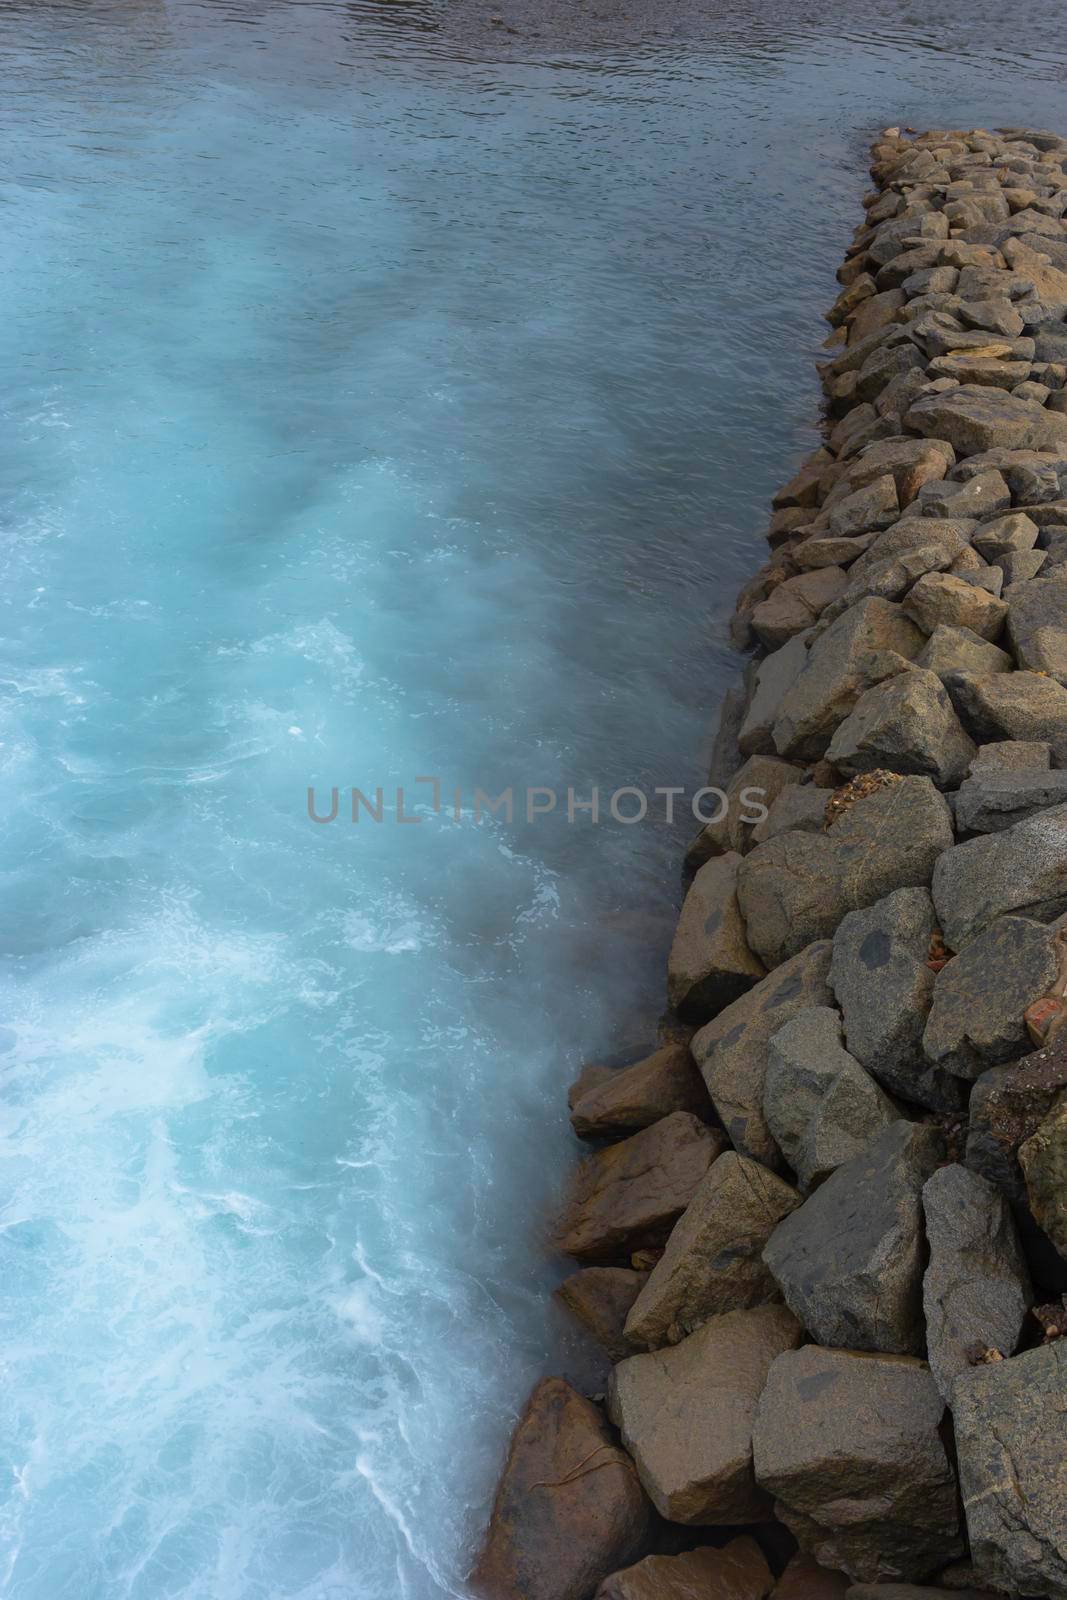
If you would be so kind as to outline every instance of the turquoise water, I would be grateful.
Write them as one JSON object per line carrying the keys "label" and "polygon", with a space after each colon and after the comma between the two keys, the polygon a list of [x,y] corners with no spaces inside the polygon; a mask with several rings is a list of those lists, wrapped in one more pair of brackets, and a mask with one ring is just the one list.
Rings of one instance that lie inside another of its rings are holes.
{"label": "turquoise water", "polygon": [[[1040,11],[1013,13],[1014,48],[993,9],[842,25],[837,13],[640,5],[588,11],[401,4],[33,3],[0,11],[2,179],[2,827],[0,1592],[24,1600],[424,1600],[459,1593],[510,1419],[545,1363],[582,1375],[589,1363],[545,1301],[560,1272],[542,1240],[570,1152],[562,1090],[583,1055],[619,1058],[652,1042],[686,827],[472,817],[474,787],[698,785],[710,715],[732,670],[723,628],[732,593],[757,560],[766,497],[814,435],[817,320],[858,201],[868,135],[885,121],[1064,123],[1063,54]],[[383,822],[309,822],[307,787],[385,789]],[[431,810],[426,774],[461,792],[461,812]],[[396,821],[396,785],[419,823]]]}

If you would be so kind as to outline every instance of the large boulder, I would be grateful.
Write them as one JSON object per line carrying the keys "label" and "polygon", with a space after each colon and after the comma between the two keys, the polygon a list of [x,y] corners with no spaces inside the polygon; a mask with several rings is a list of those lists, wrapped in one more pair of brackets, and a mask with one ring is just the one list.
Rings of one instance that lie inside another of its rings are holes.
{"label": "large boulder", "polygon": [[654,1555],[606,1579],[596,1592],[596,1600],[705,1600],[709,1595],[718,1600],[764,1600],[774,1585],[773,1575],[756,1541],[747,1535],[732,1540],[723,1548],[704,1547],[673,1556]]}
{"label": "large boulder", "polygon": [[1033,401],[1020,400],[995,388],[981,385],[962,385],[948,390],[923,396],[912,405],[905,417],[906,426],[919,435],[947,440],[962,457],[1000,448],[1014,449],[1051,450],[1062,445],[1067,438],[1067,418],[1058,417]]}
{"label": "large boulder", "polygon": [[756,1406],[774,1359],[801,1343],[802,1329],[782,1305],[768,1305],[712,1318],[677,1346],[627,1359],[615,1368],[609,1385],[609,1411],[653,1504],[668,1521],[704,1525],[741,1525],[765,1520],[771,1513],[770,1497],[756,1487],[752,1465],[752,1429]]}
{"label": "large boulder", "polygon": [[886,1088],[907,1101],[938,1110],[954,1110],[962,1104],[964,1092],[957,1078],[929,1062],[921,1044],[935,978],[928,963],[938,920],[929,893],[924,887],[899,890],[868,908],[844,917],[834,936],[830,982],[843,1015],[847,1048]]}
{"label": "large boulder", "polygon": [[900,510],[895,480],[892,475],[887,474],[871,480],[840,497],[832,496],[826,501],[830,535],[837,537],[848,537],[886,528],[899,518]]}
{"label": "large boulder", "polygon": [[1001,740],[1049,743],[1057,765],[1067,764],[1067,689],[1048,677],[1022,671],[979,676],[968,671],[949,673],[943,680],[966,731],[979,743]]}
{"label": "large boulder", "polygon": [[777,1300],[777,1287],[761,1256],[774,1227],[801,1202],[796,1190],[759,1163],[728,1150],[712,1165],[670,1236],[664,1252],[630,1311],[625,1332],[634,1347],[652,1349],[684,1339],[711,1316]]}
{"label": "large boulder", "polygon": [[875,1138],[862,1154],[837,1169],[798,1209],[779,1223],[763,1254],[791,1310],[818,1342],[832,1346],[900,1354],[922,1354],[924,1343],[921,1294],[924,1246],[921,1203],[922,1186],[945,1155],[942,1137],[934,1126],[897,1121]]}
{"label": "large boulder", "polygon": [[1014,585],[1008,601],[1007,631],[1018,663],[1024,670],[1046,674],[1062,684],[1067,683],[1067,566],[1054,568],[1050,576],[1039,576]]}
{"label": "large boulder", "polygon": [[[547,1378],[537,1385],[515,1430],[496,1495],[486,1541],[470,1579],[472,1590],[487,1600],[588,1600],[604,1577],[641,1556],[648,1547],[652,1526],[651,1508],[631,1462],[616,1441],[603,1413],[560,1378]],[[597,1471],[579,1471],[595,1460]]]}
{"label": "large boulder", "polygon": [[759,1404],[754,1433],[755,1470],[760,1487],[776,1497],[778,1514],[809,1554],[826,1567],[839,1568],[861,1582],[920,1579],[937,1570],[961,1552],[955,1479],[939,1429],[945,1407],[926,1365],[918,1360],[869,1355],[811,1345],[776,1359]]}
{"label": "large boulder", "polygon": [[895,483],[899,505],[903,509],[915,499],[923,485],[943,479],[955,460],[955,452],[944,441],[909,438],[897,436],[879,440],[867,446],[850,466],[844,480],[852,492],[873,483],[887,473]]}
{"label": "large boulder", "polygon": [[928,884],[939,856],[953,843],[953,829],[948,806],[928,777],[906,776],[855,801],[824,835],[786,833],[759,845],[744,859],[738,873],[737,894],[750,945],[769,969],[792,956],[811,941],[831,936],[845,913],[871,904],[897,888]]}
{"label": "large boulder", "polygon": [[724,1137],[688,1112],[675,1112],[629,1138],[585,1158],[576,1169],[569,1197],[557,1227],[557,1244],[562,1251],[588,1264],[616,1264],[637,1250],[661,1247],[710,1166],[726,1146]]}
{"label": "large boulder", "polygon": [[[1017,911],[1040,921],[1049,921],[1067,910],[1067,805],[1054,807],[998,833],[977,837],[944,851],[934,868],[932,895],[948,948],[959,952],[1002,914]],[[743,913],[746,905],[739,892]]]}
{"label": "large boulder", "polygon": [[923,1305],[926,1319],[928,1360],[933,1377],[946,1402],[950,1401],[954,1379],[992,1351],[1011,1357],[1019,1341],[1032,1296],[1027,1268],[1007,1200],[994,1186],[962,1165],[954,1164],[935,1170],[922,1191],[929,1259],[923,1280]]}
{"label": "large boulder", "polygon": [[1060,1600],[1067,1595],[1067,1452],[1063,1449],[1067,1425],[1067,1340],[1060,1341],[960,1375],[953,1390],[953,1408],[961,1485],[973,1560],[978,1573],[994,1587],[1016,1594],[1038,1595]]}
{"label": "large boulder", "polygon": [[734,1000],[765,975],[765,969],[747,943],[736,891],[741,856],[733,852],[710,859],[697,873],[684,901],[668,960],[668,997],[682,1018],[693,1023],[703,1022]]}
{"label": "large boulder", "polygon": [[986,1068],[1028,1053],[1030,1048],[1025,1016],[1026,1008],[1048,991],[1057,977],[1061,956],[1054,929],[1026,917],[1009,915],[997,919],[942,968],[934,982],[932,1004],[923,1039],[925,1053],[932,1062],[960,1077],[974,1081]]}
{"label": "large boulder", "polygon": [[934,673],[915,668],[885,680],[866,691],[836,731],[827,750],[827,759],[840,771],[849,776],[878,769],[929,776],[941,789],[959,785],[976,753],[976,747],[963,728],[938,677]]}
{"label": "large boulder", "polygon": [[893,669],[879,665],[889,655],[914,658],[923,646],[924,636],[897,605],[871,597],[841,614],[810,646],[798,677],[781,698],[773,731],[774,746],[780,755],[801,760],[816,760],[823,755],[839,722],[848,714],[864,690]]}
{"label": "large boulder", "polygon": [[664,1045],[650,1056],[618,1070],[609,1069],[583,1092],[575,1096],[571,1108],[571,1122],[576,1134],[584,1138],[615,1138],[644,1128],[676,1111],[690,1112],[704,1120],[710,1120],[712,1112],[706,1089],[685,1042],[678,1040]]}
{"label": "large boulder", "polygon": [[832,995],[827,983],[831,951],[829,941],[818,941],[778,968],[696,1034],[691,1043],[693,1057],[701,1071],[713,1104],[736,1150],[772,1168],[781,1165],[781,1157],[763,1114],[764,1088],[769,1040],[786,1022],[810,1005],[832,1004]]}
{"label": "large boulder", "polygon": [[813,1189],[838,1167],[860,1153],[877,1133],[897,1119],[899,1111],[843,1045],[840,1014],[831,1008],[815,1006],[801,1012],[770,1040],[764,1092],[764,1114],[775,1140],[795,1174],[802,1193]]}
{"label": "large boulder", "polygon": [[625,1336],[624,1327],[632,1305],[648,1279],[648,1272],[619,1267],[587,1267],[572,1274],[555,1289],[556,1296],[604,1350],[613,1363],[637,1351]]}
{"label": "large boulder", "polygon": [[1067,1095],[1057,1100],[1033,1134],[1020,1145],[1018,1155],[1025,1180],[1030,1209],[1036,1221],[1062,1257],[1067,1258]]}
{"label": "large boulder", "polygon": [[850,587],[892,562],[926,547],[933,546],[939,553],[936,559],[927,564],[925,570],[948,567],[967,550],[976,527],[975,519],[963,517],[936,518],[919,516],[914,507],[912,512],[878,536],[852,567],[849,574]]}

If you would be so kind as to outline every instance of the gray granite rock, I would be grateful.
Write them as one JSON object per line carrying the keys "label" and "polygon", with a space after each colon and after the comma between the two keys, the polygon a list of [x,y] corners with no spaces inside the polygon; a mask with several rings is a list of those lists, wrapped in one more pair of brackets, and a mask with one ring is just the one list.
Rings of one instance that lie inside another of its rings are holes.
{"label": "gray granite rock", "polygon": [[988,775],[994,773],[1047,771],[1051,766],[1051,747],[1044,741],[1005,740],[980,746],[971,767],[971,776]]}
{"label": "gray granite rock", "polygon": [[736,893],[738,871],[742,858],[734,852],[712,858],[697,872],[683,904],[668,961],[668,994],[670,1002],[682,1018],[691,1022],[703,1022],[737,998],[766,974],[764,966],[748,947]]}
{"label": "gray granite rock", "polygon": [[739,683],[727,688],[721,703],[709,767],[708,786],[725,789],[744,759],[738,747],[739,734],[745,718],[749,700],[747,688]]}
{"label": "gray granite rock", "polygon": [[853,707],[862,692],[879,678],[870,676],[872,658],[890,652],[908,658],[916,656],[924,643],[923,635],[898,606],[879,599],[868,599],[841,615],[811,644],[803,669],[781,700],[772,735],[777,753],[791,759],[818,760],[824,753],[836,727]]}
{"label": "gray granite rock", "polygon": [[1037,541],[1039,531],[1037,525],[1024,512],[1013,512],[984,522],[974,534],[972,542],[977,552],[987,560],[991,562],[1009,554],[1032,550]]}
{"label": "gray granite rock", "polygon": [[1051,746],[1055,765],[1067,765],[1067,689],[1051,679],[1034,673],[1015,672],[980,678],[968,671],[947,674],[944,682],[962,723],[977,743],[1000,740],[1047,742]]}
{"label": "gray granite rock", "polygon": [[1048,576],[1039,576],[1015,585],[1008,604],[1007,631],[1016,659],[1023,670],[1046,674],[1062,684],[1067,682],[1067,567],[1058,567]]}
{"label": "gray granite rock", "polygon": [[1036,1132],[1047,1115],[1067,1094],[1067,1036],[1062,1033],[1049,1044],[1014,1063],[989,1069],[976,1081],[970,1099],[965,1164],[1002,1189],[1017,1208],[1028,1200],[1018,1152],[1022,1144]]}
{"label": "gray granite rock", "polygon": [[955,810],[957,830],[960,834],[990,833],[1002,831],[1042,811],[1067,803],[1067,771],[1034,768],[1017,771],[996,768],[983,770],[963,782],[956,798]]}
{"label": "gray granite rock", "polygon": [[1014,666],[1013,658],[1005,651],[976,634],[969,628],[939,624],[933,631],[915,661],[916,666],[932,672],[943,681],[949,673],[963,671],[982,676],[1012,671]]}
{"label": "gray granite rock", "polygon": [[1067,440],[1067,419],[1058,418],[1033,402],[1021,401],[996,389],[972,385],[962,385],[943,394],[925,396],[914,404],[905,416],[906,427],[925,437],[934,436],[948,440],[962,457],[1000,448],[1045,450],[1055,448]]}
{"label": "gray granite rock", "polygon": [[914,506],[907,515],[873,540],[867,551],[851,565],[848,576],[850,586],[887,563],[924,547],[936,546],[941,555],[930,565],[930,569],[949,566],[967,550],[977,525],[974,519],[961,517],[939,518],[920,516]]}
{"label": "gray granite rock", "polygon": [[782,1305],[767,1305],[712,1318],[676,1346],[627,1359],[616,1367],[609,1385],[608,1409],[648,1495],[661,1515],[673,1523],[732,1526],[765,1520],[770,1513],[770,1497],[756,1486],[752,1465],[752,1431],[756,1405],[775,1357],[798,1345],[803,1334],[792,1316]]}
{"label": "gray granite rock", "polygon": [[814,941],[832,935],[845,913],[871,904],[897,888],[927,884],[940,856],[952,842],[951,816],[944,800],[927,777],[907,776],[855,802],[825,835],[785,833],[757,847],[744,859],[738,873],[738,898],[751,946],[770,969]]}
{"label": "gray granite rock", "polygon": [[928,1360],[933,1377],[946,1402],[950,1400],[954,1381],[990,1349],[1010,1357],[1017,1347],[1032,1298],[1029,1276],[1007,1200],[991,1183],[961,1165],[955,1164],[935,1170],[923,1189],[923,1206],[929,1259],[923,1279],[923,1307],[926,1320]]}
{"label": "gray granite rock", "polygon": [[917,667],[887,679],[864,692],[831,739],[826,758],[847,777],[878,769],[929,776],[940,789],[960,784],[975,754],[975,745],[963,729],[940,679],[933,673]]}
{"label": "gray granite rock", "polygon": [[943,967],[934,982],[932,1004],[924,1035],[924,1049],[931,1062],[963,1078],[974,1081],[987,1068],[1028,1053],[1031,1048],[1024,1015],[1027,1007],[1047,992],[1058,974],[1060,957],[1052,928],[1026,917],[1010,915],[996,919]]}
{"label": "gray granite rock", "polygon": [[1004,575],[1002,597],[1010,601],[1012,597],[1007,591],[1016,584],[1027,582],[1036,577],[1046,568],[1048,561],[1048,551],[1034,549],[1006,554],[998,559],[997,563]]}
{"label": "gray granite rock", "polygon": [[715,1160],[671,1234],[663,1253],[629,1313],[624,1332],[635,1348],[654,1349],[681,1341],[710,1317],[766,1303],[778,1299],[776,1283],[762,1260],[762,1250],[778,1222],[801,1202],[796,1190],[761,1164],[729,1150]]}
{"label": "gray granite rock", "polygon": [[819,833],[824,832],[828,792],[811,784],[801,784],[785,788],[768,808],[768,815],[752,829],[752,844],[756,845],[787,831],[797,831]]}
{"label": "gray granite rock", "polygon": [[727,852],[745,853],[752,843],[753,830],[763,813],[786,787],[800,783],[804,776],[802,768],[775,755],[759,754],[748,758],[731,779],[724,792],[726,798],[715,807],[714,818],[703,827],[687,851],[686,866],[691,870],[697,869],[714,856]]}
{"label": "gray granite rock", "polygon": [[899,518],[900,511],[895,480],[891,475],[886,474],[845,495],[834,503],[828,500],[828,518],[830,533],[836,537],[846,537],[886,528]]}
{"label": "gray granite rock", "polygon": [[1016,1594],[1039,1595],[1061,1600],[1067,1595],[1067,1452],[1063,1451],[1067,1427],[1067,1341],[1061,1340],[1006,1361],[979,1367],[957,1378],[952,1397],[961,1486],[972,1555],[977,1572],[994,1587]]}
{"label": "gray granite rock", "polygon": [[781,966],[693,1036],[691,1051],[734,1148],[770,1167],[781,1166],[781,1157],[763,1113],[764,1086],[769,1041],[787,1021],[808,1006],[832,1004],[832,995],[827,983],[831,952],[830,942],[818,941]]}
{"label": "gray granite rock", "polygon": [[947,481],[926,486],[919,497],[924,514],[939,517],[963,516],[985,520],[1009,510],[1011,506],[1011,494],[1003,475],[995,469],[989,469],[962,482]]}
{"label": "gray granite rock", "polygon": [[774,755],[776,751],[772,734],[782,701],[807,663],[807,630],[791,638],[784,646],[766,657],[757,668],[754,694],[741,722],[736,737],[741,754],[746,757],[758,754]]}
{"label": "gray granite rock", "polygon": [[791,1309],[815,1340],[827,1345],[895,1354],[921,1354],[924,1348],[921,1290],[924,1246],[921,1205],[921,1188],[945,1154],[941,1135],[934,1126],[897,1121],[876,1137],[862,1154],[837,1169],[799,1208],[776,1227],[763,1255]]}
{"label": "gray granite rock", "polygon": [[932,896],[948,948],[959,952],[1000,916],[1015,911],[1047,923],[1067,909],[1067,804],[1048,809],[999,833],[976,837],[941,853],[933,873]]}
{"label": "gray granite rock", "polygon": [[908,887],[891,894],[869,908],[848,914],[834,935],[830,982],[843,1015],[847,1048],[878,1081],[901,1099],[937,1110],[955,1110],[962,1104],[965,1091],[957,1078],[928,1061],[921,1043],[933,992],[934,974],[927,963],[937,919],[928,890]]}
{"label": "gray granite rock", "polygon": [[776,1512],[816,1561],[866,1582],[924,1578],[962,1552],[955,1479],[939,1429],[945,1407],[925,1363],[913,1359],[867,1355],[810,1345],[775,1360],[758,1406],[753,1440],[756,1480],[776,1501]]}
{"label": "gray granite rock", "polygon": [[1056,1101],[1036,1129],[1019,1147],[1018,1155],[1025,1181],[1030,1209],[1037,1223],[1062,1257],[1067,1258],[1067,1095]]}
{"label": "gray granite rock", "polygon": [[903,602],[903,610],[929,636],[940,624],[969,629],[984,639],[994,641],[1002,630],[1008,609],[1006,603],[976,585],[966,583],[963,579],[944,572],[929,572],[918,579]]}
{"label": "gray granite rock", "polygon": [[898,1118],[899,1111],[843,1045],[840,1013],[828,1007],[809,1007],[784,1026],[770,1041],[764,1091],[764,1115],[776,1142],[797,1177],[798,1187],[805,1193],[818,1186],[835,1169],[861,1152],[876,1134]]}

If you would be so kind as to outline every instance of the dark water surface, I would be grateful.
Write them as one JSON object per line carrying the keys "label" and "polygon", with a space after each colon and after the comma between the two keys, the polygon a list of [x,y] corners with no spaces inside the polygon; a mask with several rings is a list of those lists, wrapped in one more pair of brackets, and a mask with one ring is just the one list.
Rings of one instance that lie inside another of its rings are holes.
{"label": "dark water surface", "polygon": [[[459,1593],[504,1437],[534,1374],[581,1360],[545,1303],[558,1269],[542,1246],[545,1219],[571,1155],[562,1092],[578,1061],[648,1045],[659,1003],[685,827],[472,819],[473,787],[698,785],[711,713],[734,668],[723,635],[732,594],[758,560],[768,495],[815,436],[814,355],[837,261],[858,214],[868,138],[881,125],[1066,124],[1064,35],[1046,6],[781,5],[430,3],[8,2],[0,12],[3,457],[2,842],[0,1592],[24,1600],[421,1600]],[[306,785],[406,786],[420,824],[401,827],[387,792],[383,823],[309,823]],[[429,774],[461,790],[461,816],[427,809]]]}

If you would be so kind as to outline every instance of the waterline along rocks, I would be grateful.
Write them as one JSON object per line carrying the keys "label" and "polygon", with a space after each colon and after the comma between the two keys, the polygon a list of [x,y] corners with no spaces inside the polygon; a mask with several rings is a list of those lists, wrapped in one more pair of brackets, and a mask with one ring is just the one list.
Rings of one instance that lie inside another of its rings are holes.
{"label": "waterline along rocks", "polygon": [[664,987],[669,1008],[655,1053],[620,1071],[586,1067],[571,1096],[573,1127],[588,1146],[555,1236],[577,1264],[559,1298],[605,1351],[604,1393],[581,1397],[560,1378],[545,1379],[530,1399],[513,1440],[472,1586],[489,1600],[791,1600],[913,1600],[960,1592],[1067,1600],[1067,1104],[1067,706],[1067,138],[1026,128],[904,135],[891,128],[875,143],[866,214],[844,262],[823,364],[824,440],[773,499],[767,532],[771,556],[741,594],[731,634],[751,660],[723,706],[710,783],[774,774],[774,797],[758,827],[706,827],[687,856],[688,889]]}

